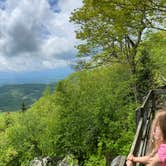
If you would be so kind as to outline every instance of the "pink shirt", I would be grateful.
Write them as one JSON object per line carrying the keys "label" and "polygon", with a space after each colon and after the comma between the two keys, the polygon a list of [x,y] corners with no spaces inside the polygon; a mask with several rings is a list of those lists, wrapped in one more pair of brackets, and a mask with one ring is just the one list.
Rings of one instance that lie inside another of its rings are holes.
{"label": "pink shirt", "polygon": [[157,153],[159,158],[159,166],[166,166],[166,144],[161,144],[159,148]]}

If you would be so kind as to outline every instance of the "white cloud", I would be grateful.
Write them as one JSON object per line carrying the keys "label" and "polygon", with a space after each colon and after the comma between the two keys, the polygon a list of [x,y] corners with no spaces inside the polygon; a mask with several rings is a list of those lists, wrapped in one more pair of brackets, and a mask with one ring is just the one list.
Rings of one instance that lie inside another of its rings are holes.
{"label": "white cloud", "polygon": [[17,71],[28,70],[37,70],[45,68],[54,68],[65,65],[74,57],[74,46],[76,42],[73,25],[69,22],[69,18],[71,11],[75,8],[80,7],[81,3],[81,0],[59,0],[55,6],[59,9],[60,12],[54,12],[51,7],[47,0],[7,0],[5,5],[5,9],[0,9],[0,70],[13,70]]}

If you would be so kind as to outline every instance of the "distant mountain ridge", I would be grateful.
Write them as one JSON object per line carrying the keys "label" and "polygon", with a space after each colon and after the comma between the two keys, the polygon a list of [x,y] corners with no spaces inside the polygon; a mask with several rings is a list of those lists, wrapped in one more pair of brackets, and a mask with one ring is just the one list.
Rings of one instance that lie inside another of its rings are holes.
{"label": "distant mountain ridge", "polygon": [[75,71],[69,67],[63,67],[55,69],[50,69],[38,71],[33,71],[15,72],[0,72],[0,86],[10,84],[10,85],[17,84],[47,84],[56,82],[63,79],[67,76],[73,72]]}
{"label": "distant mountain ridge", "polygon": [[[25,105],[25,107],[29,108],[30,106],[42,96],[43,92],[48,85],[46,84],[19,84],[17,85],[4,85],[0,87],[0,111],[3,112],[8,112],[21,110],[23,101],[24,101]],[[49,85],[51,89],[54,89],[55,85],[55,83]]]}

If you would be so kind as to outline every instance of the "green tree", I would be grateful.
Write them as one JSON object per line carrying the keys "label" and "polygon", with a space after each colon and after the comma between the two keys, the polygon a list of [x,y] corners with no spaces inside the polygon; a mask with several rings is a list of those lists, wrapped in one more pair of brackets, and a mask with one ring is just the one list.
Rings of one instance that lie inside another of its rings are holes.
{"label": "green tree", "polygon": [[46,93],[27,111],[23,114],[19,112],[1,116],[0,131],[0,166],[9,165],[19,165],[23,166],[28,165],[28,162],[36,157],[52,156],[57,157],[73,156],[73,161],[78,160],[80,165],[104,164],[106,160],[109,164],[109,159],[119,154],[126,154],[132,141],[134,133],[134,111],[133,97],[131,93],[130,85],[132,81],[128,65],[120,64],[115,64],[108,67],[103,67],[91,70],[81,71],[73,74],[69,77],[57,83],[56,90],[52,93]]}
{"label": "green tree", "polygon": [[[58,155],[73,154],[78,159],[80,164],[83,164],[85,160],[92,155],[97,156],[96,160],[105,158],[108,163],[108,156],[111,156],[111,158],[118,154],[122,154],[127,152],[129,148],[129,142],[131,142],[133,138],[133,130],[134,126],[133,115],[134,111],[133,99],[131,93],[130,85],[131,81],[130,73],[127,66],[121,65],[116,64],[111,67],[107,67],[94,70],[90,71],[84,71],[76,73],[65,80],[59,83],[56,88],[56,95],[55,99],[59,108],[59,119],[57,124],[55,142],[55,147]],[[97,163],[100,161],[94,161]]]}
{"label": "green tree", "polygon": [[146,40],[142,43],[142,47],[147,50],[148,50],[149,54],[151,55],[151,59],[155,65],[154,70],[155,80],[159,87],[166,84],[166,67],[165,69],[166,63],[166,51],[165,47],[166,39],[166,32],[162,31],[160,31],[155,33],[147,35]]}
{"label": "green tree", "polygon": [[[51,96],[47,94],[38,100],[32,107],[32,108],[27,111],[23,114],[19,112],[13,113],[8,114],[10,115],[3,114],[3,117],[1,114],[0,133],[0,148],[1,146],[0,153],[0,166],[10,165],[15,166],[19,165],[24,166],[28,165],[29,161],[36,157],[43,156],[56,156],[56,150],[54,149],[54,145],[55,131],[54,131],[57,117],[56,110],[53,102]],[[6,123],[6,120],[10,120],[10,123]]]}
{"label": "green tree", "polygon": [[155,78],[154,80],[155,75],[155,71],[157,67],[152,59],[154,59],[149,55],[151,54],[149,50],[148,50],[143,47],[142,51],[141,49],[140,52],[141,56],[139,56],[137,62],[139,62],[139,65],[137,67],[136,79],[136,83],[139,94],[138,99],[139,97],[139,101],[142,101],[144,96],[149,92],[149,90],[154,88],[155,86]]}
{"label": "green tree", "polygon": [[[88,63],[91,67],[95,66],[99,64],[105,64],[116,61],[125,62],[129,64],[131,72],[134,76],[136,73],[136,56],[139,46],[142,41],[143,36],[150,30],[156,29],[159,30],[166,30],[164,27],[166,12],[165,4],[165,0],[153,0],[149,1],[131,0],[124,1],[118,0],[110,0],[112,1],[104,0],[83,0],[83,5],[81,8],[74,10],[71,17],[71,21],[80,26],[76,31],[76,37],[84,42],[76,46],[79,52],[78,56],[86,56],[88,55],[92,57],[92,63]],[[137,101],[138,91],[136,84],[133,88],[136,99]]]}
{"label": "green tree", "polygon": [[24,100],[22,103],[22,109],[21,107],[22,112],[25,112],[27,108],[26,109],[25,102]]}

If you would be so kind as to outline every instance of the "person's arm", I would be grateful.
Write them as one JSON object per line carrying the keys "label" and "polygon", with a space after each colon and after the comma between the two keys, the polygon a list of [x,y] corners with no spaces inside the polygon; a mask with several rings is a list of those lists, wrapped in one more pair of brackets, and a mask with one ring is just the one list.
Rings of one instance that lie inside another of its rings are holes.
{"label": "person's arm", "polygon": [[132,161],[137,163],[138,161],[138,163],[149,164],[151,162],[152,158],[151,156],[147,155],[148,156],[137,157],[133,156]]}
{"label": "person's arm", "polygon": [[[128,163],[130,163],[129,161],[134,162],[138,163],[137,162],[139,163],[148,164],[151,157],[150,156],[150,155],[145,156],[141,157],[136,157],[131,154],[129,154],[127,158]],[[129,164],[129,165],[130,165],[131,164]]]}
{"label": "person's arm", "polygon": [[[140,157],[136,157],[132,155],[129,155],[127,159],[129,161],[136,162],[137,163],[138,162],[139,163],[148,164],[148,166],[155,166],[159,161],[159,159],[157,155],[153,156],[151,154],[149,155]],[[125,163],[127,164],[127,162]],[[131,162],[128,162],[129,163]]]}

